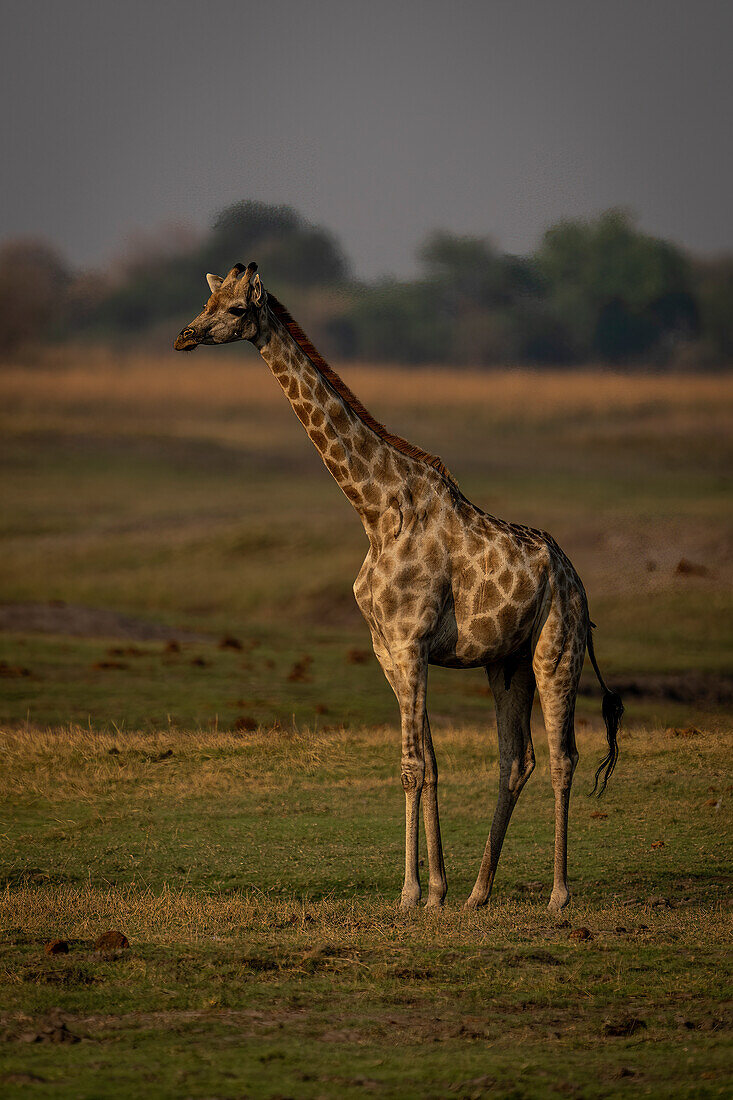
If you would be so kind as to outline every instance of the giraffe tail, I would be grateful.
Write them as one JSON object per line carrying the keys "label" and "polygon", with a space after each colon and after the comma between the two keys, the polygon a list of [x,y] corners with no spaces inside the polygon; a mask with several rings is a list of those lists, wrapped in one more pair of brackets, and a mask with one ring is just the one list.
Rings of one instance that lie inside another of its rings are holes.
{"label": "giraffe tail", "polygon": [[[595,657],[592,635],[592,624],[589,620],[587,639],[588,653],[593,667],[603,692],[602,712],[606,728],[608,744],[608,752],[601,762],[595,774],[595,783],[591,795],[595,794],[597,790],[599,798],[604,793],[608,781],[615,768],[619,753],[617,735],[624,708],[620,695],[610,690],[604,681]],[[603,776],[600,788],[598,791],[599,780],[603,772]]]}

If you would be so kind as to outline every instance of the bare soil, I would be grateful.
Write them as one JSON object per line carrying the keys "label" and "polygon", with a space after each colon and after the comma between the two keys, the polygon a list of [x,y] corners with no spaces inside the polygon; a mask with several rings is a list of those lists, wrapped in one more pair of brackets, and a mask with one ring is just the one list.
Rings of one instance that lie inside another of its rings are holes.
{"label": "bare soil", "polygon": [[0,604],[0,631],[16,633],[36,633],[95,638],[114,638],[138,641],[158,641],[203,642],[212,640],[205,635],[175,628],[101,608],[91,608],[59,601],[44,603],[12,603]]}
{"label": "bare soil", "polygon": [[[662,700],[696,705],[705,708],[713,708],[733,704],[733,674],[721,672],[681,671],[683,672],[641,674],[631,678],[609,678],[609,685],[626,700],[637,699]],[[581,682],[580,694],[588,696],[597,695],[599,688],[594,676],[586,675]]]}

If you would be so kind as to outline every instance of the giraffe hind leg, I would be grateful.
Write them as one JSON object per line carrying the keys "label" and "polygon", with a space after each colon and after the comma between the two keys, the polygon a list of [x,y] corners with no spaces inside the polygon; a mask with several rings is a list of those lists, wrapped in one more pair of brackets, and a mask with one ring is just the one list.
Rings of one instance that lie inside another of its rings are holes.
{"label": "giraffe hind leg", "polygon": [[567,878],[567,841],[570,795],[573,776],[578,760],[574,728],[575,703],[585,650],[586,623],[579,614],[577,623],[560,622],[551,614],[544,627],[537,644],[533,664],[548,739],[551,778],[555,799],[554,882],[548,908],[558,911],[568,904],[570,897]]}
{"label": "giraffe hind leg", "polygon": [[530,658],[528,654],[508,659],[511,663],[507,668],[505,662],[487,667],[487,673],[494,696],[496,708],[500,763],[498,800],[477,879],[465,908],[475,909],[487,903],[490,895],[509,821],[520,794],[535,766],[535,759],[531,736],[530,722],[535,690],[535,680]]}

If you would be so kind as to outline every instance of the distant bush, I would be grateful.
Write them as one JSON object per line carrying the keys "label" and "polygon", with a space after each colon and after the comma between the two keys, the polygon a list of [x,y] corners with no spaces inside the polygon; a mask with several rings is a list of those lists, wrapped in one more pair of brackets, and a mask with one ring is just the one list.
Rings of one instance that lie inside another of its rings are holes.
{"label": "distant bush", "polygon": [[572,358],[620,362],[648,357],[666,358],[673,344],[696,337],[698,329],[698,309],[694,298],[691,266],[686,256],[674,245],[637,231],[627,213],[612,210],[591,221],[565,221],[547,230],[535,258],[544,286],[548,306],[565,335]]}
{"label": "distant bush", "polygon": [[311,226],[289,206],[270,206],[264,203],[247,200],[228,207],[216,217],[211,234],[202,251],[202,257],[208,270],[224,274],[235,262],[256,259],[269,279],[284,284],[324,286],[347,282],[350,278],[347,262],[333,236],[323,229]]}
{"label": "distant bush", "polygon": [[10,242],[0,249],[0,340],[5,354],[25,343],[63,334],[116,340],[167,339],[202,306],[209,292],[203,278],[207,271],[223,274],[236,262],[258,261],[267,287],[287,303],[325,354],[338,357],[411,363],[449,362],[457,365],[544,364],[597,361],[615,364],[691,367],[729,363],[733,360],[733,257],[694,262],[679,247],[640,231],[626,212],[611,209],[594,219],[566,220],[548,228],[534,254],[514,257],[496,248],[487,238],[460,236],[443,231],[432,232],[418,251],[420,270],[416,279],[357,284],[337,240],[327,230],[308,224],[294,208],[244,200],[220,211],[207,234],[195,236],[172,227],[145,241],[105,276],[71,276],[59,254],[40,242]]}
{"label": "distant bush", "polygon": [[697,263],[695,274],[696,294],[700,316],[701,352],[705,358],[715,364],[733,361],[733,257],[729,256]]}
{"label": "distant bush", "polygon": [[34,240],[18,239],[5,242],[0,248],[0,355],[6,357],[25,345],[44,341],[56,333],[65,315],[71,276],[61,256],[47,244]]}

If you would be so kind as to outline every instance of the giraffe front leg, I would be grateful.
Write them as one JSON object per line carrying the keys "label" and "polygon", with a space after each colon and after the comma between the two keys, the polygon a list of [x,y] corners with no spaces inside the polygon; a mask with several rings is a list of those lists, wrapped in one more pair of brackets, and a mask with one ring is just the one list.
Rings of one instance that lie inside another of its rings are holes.
{"label": "giraffe front leg", "polygon": [[447,883],[442,846],[438,806],[438,771],[427,713],[425,713],[423,742],[425,766],[425,779],[423,795],[423,814],[428,855],[429,877],[429,886],[427,907],[442,907],[447,891]]}
{"label": "giraffe front leg", "polygon": [[400,704],[402,734],[401,781],[405,793],[406,829],[405,852],[405,873],[400,905],[404,911],[417,907],[421,896],[419,876],[419,813],[421,796],[425,779],[424,734],[427,675],[427,660],[419,647],[409,647],[391,655],[390,679]]}

